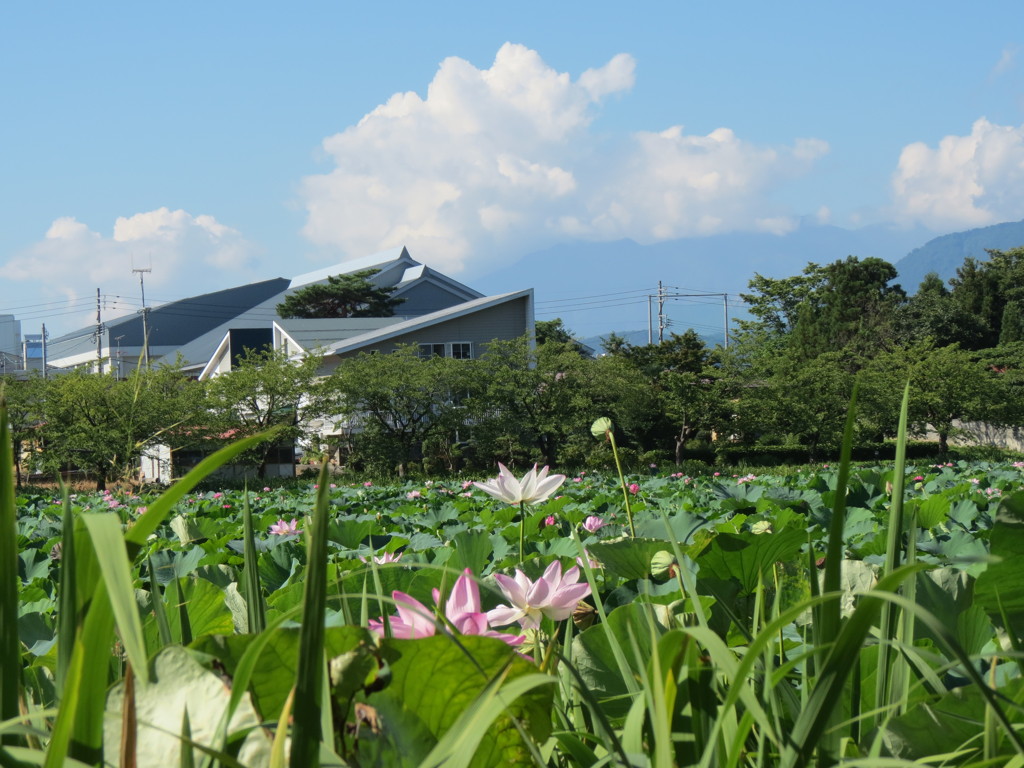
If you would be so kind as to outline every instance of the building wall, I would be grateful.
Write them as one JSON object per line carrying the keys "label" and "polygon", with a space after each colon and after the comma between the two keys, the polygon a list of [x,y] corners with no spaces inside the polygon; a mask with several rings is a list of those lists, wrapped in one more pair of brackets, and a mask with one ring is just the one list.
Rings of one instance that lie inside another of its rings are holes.
{"label": "building wall", "polygon": [[463,296],[457,295],[441,286],[424,281],[413,286],[401,295],[405,300],[395,308],[395,315],[400,316],[414,317],[449,308],[462,303],[467,299]]}
{"label": "building wall", "polygon": [[11,355],[15,355],[20,357],[23,353],[21,335],[21,323],[16,319],[14,315],[0,315],[0,352],[5,352]]}
{"label": "building wall", "polygon": [[488,343],[493,340],[508,340],[520,337],[530,329],[527,298],[509,302],[399,336],[391,340],[329,357],[325,359],[323,373],[331,373],[343,359],[364,352],[390,353],[402,344],[470,342],[472,346],[472,355],[475,359],[483,354]]}

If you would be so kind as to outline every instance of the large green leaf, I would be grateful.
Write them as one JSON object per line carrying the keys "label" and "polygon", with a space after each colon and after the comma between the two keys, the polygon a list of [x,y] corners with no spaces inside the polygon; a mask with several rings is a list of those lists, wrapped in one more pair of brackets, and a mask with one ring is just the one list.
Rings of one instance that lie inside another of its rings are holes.
{"label": "large green leaf", "polygon": [[[652,608],[649,604],[634,602],[615,609],[608,616],[608,622],[590,627],[573,639],[573,662],[586,686],[601,702],[605,712],[610,717],[623,717],[632,703],[629,682],[624,679],[615,655],[614,644],[624,649],[632,678],[638,682],[649,661],[651,650],[657,638],[651,638],[652,624],[648,616]],[[655,636],[660,636],[665,629],[654,623]]]}
{"label": "large green leaf", "polygon": [[[889,721],[883,736],[886,747],[893,756],[908,760],[925,760],[934,755],[954,752],[961,749],[968,749],[960,764],[967,764],[972,753],[975,758],[980,758],[983,732],[988,704],[978,687],[966,686],[953,690],[937,699],[920,703],[905,714]],[[1016,679],[1000,690],[999,694],[1016,703],[1019,707],[1006,707],[1012,721],[1019,724],[1024,718],[1019,706],[1024,700],[1024,680]],[[1013,746],[1004,742],[1002,756],[1007,759],[1014,753]]]}
{"label": "large green leaf", "polygon": [[[192,741],[215,748],[223,748],[217,741],[219,724],[229,701],[230,693],[219,676],[198,662],[192,652],[179,646],[170,646],[161,650],[152,662],[153,680],[150,684],[135,687],[135,702],[138,730],[136,752],[139,768],[163,768],[180,763],[181,743],[178,737],[187,710]],[[229,733],[248,730],[239,757],[244,765],[265,764],[269,756],[269,741],[260,727],[257,715],[246,697],[230,721]],[[119,765],[122,715],[121,709],[124,698],[124,685],[122,681],[110,690],[104,722],[104,750],[107,765]]]}
{"label": "large green leaf", "polygon": [[[179,580],[182,598],[186,609],[192,636],[198,638],[212,634],[232,634],[234,630],[234,622],[231,610],[226,603],[224,591],[207,580],[187,577]],[[165,612],[172,637],[180,637],[181,619],[178,606],[173,605]],[[155,621],[146,626],[147,642],[151,644],[157,643],[158,627]],[[168,589],[165,593],[165,599],[174,595],[174,589]]]}
{"label": "large green leaf", "polygon": [[755,534],[751,533],[735,534],[722,533],[715,537],[710,548],[699,557],[697,561],[700,567],[699,578],[710,577],[726,580],[735,578],[747,594],[756,589],[761,579],[768,583],[767,573],[774,562],[790,562],[796,559],[807,538],[806,532],[795,527],[788,527],[774,533]]}
{"label": "large green leaf", "polygon": [[1001,608],[1015,626],[1021,626],[1024,621],[1024,492],[1018,492],[1003,499],[999,506],[991,537],[991,554],[994,560],[978,578],[975,590],[976,604],[981,606],[996,621],[1000,621]]}
{"label": "large green leaf", "polygon": [[[272,721],[278,717],[290,690],[294,685],[299,652],[299,630],[295,628],[274,628],[267,631],[266,641],[252,674],[250,689],[254,696],[256,707],[265,720]],[[256,635],[211,636],[195,645],[196,649],[217,657],[230,675],[234,675],[238,662],[246,650],[256,639]],[[370,649],[374,647],[372,636],[367,630],[357,627],[337,627],[326,629],[324,639],[326,655],[332,659],[361,648]]]}
{"label": "large green leaf", "polygon": [[[378,743],[364,746],[368,751],[387,749],[389,765],[418,765],[484,691],[490,682],[502,676],[508,681],[536,673],[536,667],[518,655],[504,643],[494,638],[471,636],[450,637],[440,635],[416,640],[384,640],[381,646],[381,655],[390,663],[391,683],[380,692],[370,695],[367,700],[379,713],[382,730]],[[552,689],[545,686],[528,692],[511,703],[508,714],[500,716],[485,733],[470,766],[517,766],[534,764],[530,753],[512,718],[539,744],[550,734]]]}

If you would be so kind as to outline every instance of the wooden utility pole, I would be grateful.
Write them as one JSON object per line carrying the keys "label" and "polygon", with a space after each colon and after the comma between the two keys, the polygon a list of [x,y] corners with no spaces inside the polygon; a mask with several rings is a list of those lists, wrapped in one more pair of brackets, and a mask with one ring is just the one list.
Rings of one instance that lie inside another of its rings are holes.
{"label": "wooden utility pole", "polygon": [[149,341],[148,318],[148,308],[146,307],[144,289],[144,273],[152,273],[152,268],[133,268],[133,273],[139,273],[142,305],[143,339],[143,346],[142,355],[147,371],[149,367]]}

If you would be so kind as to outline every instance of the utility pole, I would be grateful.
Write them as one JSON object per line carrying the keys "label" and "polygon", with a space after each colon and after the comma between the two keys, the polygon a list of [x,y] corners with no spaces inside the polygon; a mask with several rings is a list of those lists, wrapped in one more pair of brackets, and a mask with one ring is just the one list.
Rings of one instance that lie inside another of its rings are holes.
{"label": "utility pole", "polygon": [[42,352],[42,371],[44,380],[48,378],[47,375],[47,332],[44,322],[42,325],[42,342],[41,346]]}
{"label": "utility pole", "polygon": [[[669,294],[663,292],[661,280],[659,282],[658,296],[659,302],[659,344],[663,339],[663,331],[666,324],[663,314],[663,306],[665,298],[692,298],[721,297],[723,300],[724,318],[724,345],[727,350],[729,342],[729,321],[728,294],[722,293],[677,293]],[[651,340],[650,318],[649,321],[649,344]]]}
{"label": "utility pole", "polygon": [[728,350],[729,342],[729,321],[728,298],[728,294],[722,294],[724,305],[724,348]]}
{"label": "utility pole", "polygon": [[652,305],[652,295],[648,294],[647,298],[648,304],[648,344],[649,346],[653,344],[653,328]]}
{"label": "utility pole", "polygon": [[665,295],[663,291],[662,281],[659,280],[658,285],[658,338],[659,344],[663,342],[665,324],[664,309],[664,301]]}
{"label": "utility pole", "polygon": [[117,379],[120,380],[122,379],[122,362],[120,348],[120,342],[124,335],[115,337],[115,339],[117,346],[116,358],[117,362]]}
{"label": "utility pole", "polygon": [[101,318],[101,300],[100,289],[97,287],[96,296],[96,344],[97,366],[98,373],[102,375],[103,371],[102,342],[102,332],[103,328]]}
{"label": "utility pole", "polygon": [[144,273],[152,273],[152,268],[133,268],[132,273],[139,273],[142,304],[143,340],[143,357],[147,371],[149,367],[149,341],[148,318],[148,308],[146,307],[144,289]]}

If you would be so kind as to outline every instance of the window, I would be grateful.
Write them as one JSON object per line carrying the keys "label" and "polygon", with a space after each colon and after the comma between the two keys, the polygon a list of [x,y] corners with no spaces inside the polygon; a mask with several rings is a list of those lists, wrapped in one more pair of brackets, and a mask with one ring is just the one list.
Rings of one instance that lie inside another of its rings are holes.
{"label": "window", "polygon": [[443,357],[445,356],[445,345],[442,343],[422,343],[418,345],[418,355],[420,359],[428,359],[434,356]]}
{"label": "window", "polygon": [[472,344],[469,342],[453,342],[448,344],[442,343],[422,343],[418,344],[418,354],[419,358],[424,360],[434,357],[449,357],[453,359],[472,359]]}

